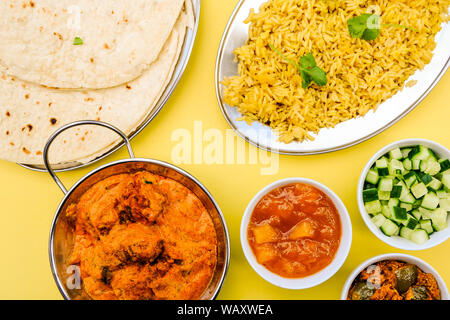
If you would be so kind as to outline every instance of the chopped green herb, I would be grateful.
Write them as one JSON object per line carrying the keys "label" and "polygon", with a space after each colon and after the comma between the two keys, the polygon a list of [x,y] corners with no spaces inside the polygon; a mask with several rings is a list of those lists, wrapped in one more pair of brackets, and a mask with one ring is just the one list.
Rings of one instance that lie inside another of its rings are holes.
{"label": "chopped green herb", "polygon": [[83,43],[84,43],[82,39],[78,37],[75,37],[73,44],[76,45],[83,45]]}
{"label": "chopped green herb", "polygon": [[279,55],[290,64],[294,66],[299,72],[302,78],[302,87],[305,89],[309,87],[313,80],[317,85],[321,86],[325,86],[327,83],[327,76],[326,72],[317,66],[314,56],[310,53],[301,57],[298,64],[288,58],[277,49],[273,45],[269,44],[270,48]]}
{"label": "chopped green herb", "polygon": [[366,13],[352,18],[347,21],[348,28],[350,35],[354,38],[360,38],[367,41],[375,40],[379,36],[381,27],[391,27],[407,29],[412,30],[418,32],[418,30],[414,28],[396,24],[380,24],[381,17],[379,15]]}

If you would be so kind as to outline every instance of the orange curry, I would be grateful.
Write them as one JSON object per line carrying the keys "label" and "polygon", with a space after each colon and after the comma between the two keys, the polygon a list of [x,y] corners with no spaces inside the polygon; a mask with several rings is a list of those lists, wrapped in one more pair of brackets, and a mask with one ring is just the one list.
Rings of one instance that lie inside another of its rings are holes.
{"label": "orange curry", "polygon": [[252,214],[248,229],[248,235],[249,243],[259,263],[265,266],[268,270],[286,278],[302,278],[316,273],[328,266],[334,258],[339,247],[341,235],[341,224],[339,215],[331,199],[321,191],[312,186],[304,184],[293,184],[276,189],[266,195],[259,201]]}
{"label": "orange curry", "polygon": [[70,263],[80,266],[84,289],[91,298],[104,300],[171,299],[198,299],[206,289],[213,275],[217,258],[217,238],[211,217],[199,199],[188,189],[176,181],[146,172],[140,172],[133,174],[124,174],[112,176],[96,184],[83,194],[78,203],[70,206],[67,210],[67,215],[73,218],[75,223],[75,241]]}

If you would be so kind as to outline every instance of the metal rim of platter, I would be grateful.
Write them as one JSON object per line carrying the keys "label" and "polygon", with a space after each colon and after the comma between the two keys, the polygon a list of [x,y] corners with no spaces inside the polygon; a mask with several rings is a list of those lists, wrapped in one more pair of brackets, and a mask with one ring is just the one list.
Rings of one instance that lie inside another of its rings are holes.
{"label": "metal rim of platter", "polygon": [[[221,41],[217,55],[215,70],[215,78],[216,96],[222,113],[229,125],[235,133],[251,145],[268,152],[272,152],[284,155],[304,156],[329,153],[349,148],[366,141],[374,137],[383,132],[401,120],[418,106],[423,101],[442,78],[450,66],[450,53],[449,51],[441,69],[436,74],[432,82],[423,90],[419,97],[410,103],[408,108],[400,114],[386,122],[382,127],[366,135],[348,143],[344,143],[333,147],[310,151],[295,151],[279,148],[274,148],[269,145],[264,145],[249,136],[235,125],[234,121],[229,113],[229,109],[236,109],[224,103],[222,92],[223,86],[221,83],[224,77],[224,60],[228,58],[228,64],[230,64],[230,59],[234,59],[234,57],[225,57],[225,51],[232,41],[231,36],[234,24],[238,23],[243,30],[243,21],[248,15],[247,11],[243,17],[241,11],[243,7],[256,8],[268,0],[240,0],[236,6],[225,28]],[[245,26],[245,42],[248,37],[248,26]],[[243,18],[241,22],[236,21],[240,13]],[[244,34],[239,34],[240,38],[244,39]],[[237,70],[237,64],[234,60],[234,64]]]}
{"label": "metal rim of platter", "polygon": [[[201,5],[201,0],[192,0],[192,2],[194,13],[194,28],[192,29],[188,28],[185,37],[182,49],[172,76],[171,80],[164,91],[158,102],[147,117],[142,122],[127,138],[131,140],[147,127],[158,114],[167,102],[177,86],[188,64],[194,46],[199,25]],[[112,147],[108,152],[86,163],[74,162],[57,165],[53,165],[54,172],[63,172],[70,171],[86,167],[104,159],[111,155],[123,147],[124,143],[123,141]],[[47,171],[44,165],[30,165],[22,163],[17,163],[22,167],[39,172],[47,172]]]}

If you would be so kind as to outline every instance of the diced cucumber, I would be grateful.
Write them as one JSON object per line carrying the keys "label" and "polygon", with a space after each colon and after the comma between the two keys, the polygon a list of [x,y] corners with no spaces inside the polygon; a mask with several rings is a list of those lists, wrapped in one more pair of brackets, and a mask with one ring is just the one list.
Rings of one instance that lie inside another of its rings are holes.
{"label": "diced cucumber", "polygon": [[389,153],[390,159],[394,159],[398,160],[403,158],[403,155],[401,150],[399,149],[401,148],[396,148],[392,150]]}
{"label": "diced cucumber", "polygon": [[404,203],[407,203],[413,205],[416,200],[412,194],[410,193],[405,194],[407,195],[403,195],[400,197],[400,201]]}
{"label": "diced cucumber", "polygon": [[433,176],[437,174],[441,171],[441,167],[439,163],[437,161],[433,160],[434,161],[427,160],[427,168],[425,169],[425,173]]}
{"label": "diced cucumber", "polygon": [[401,174],[405,171],[403,164],[401,161],[394,159],[392,159],[389,163],[388,167],[390,175],[394,175],[393,176]]}
{"label": "diced cucumber", "polygon": [[400,230],[400,235],[403,239],[404,238],[408,240],[411,240],[411,234],[412,234],[414,230],[410,229],[406,227],[401,227]]}
{"label": "diced cucumber", "polygon": [[420,170],[421,160],[412,160],[412,169],[415,170]]}
{"label": "diced cucumber", "polygon": [[406,160],[403,160],[403,167],[406,168],[404,169],[409,171],[412,170],[412,161],[408,159],[404,159]]}
{"label": "diced cucumber", "polygon": [[380,228],[383,233],[387,236],[390,237],[397,234],[399,232],[399,228],[395,223],[390,220],[386,219],[386,221],[382,224]]}
{"label": "diced cucumber", "polygon": [[437,195],[439,199],[443,199],[450,198],[450,195],[448,194],[447,193],[445,190],[439,190],[436,192],[436,196]]}
{"label": "diced cucumber", "polygon": [[421,174],[423,175],[419,176],[420,180],[426,185],[427,185],[432,181],[433,177],[427,174]]}
{"label": "diced cucumber", "polygon": [[406,221],[407,219],[407,213],[406,209],[399,207],[393,207],[393,217],[396,221],[401,222]]}
{"label": "diced cucumber", "polygon": [[429,210],[433,210],[437,208],[439,204],[439,199],[435,193],[434,192],[430,192],[425,195],[423,200],[421,206],[422,207]]}
{"label": "diced cucumber", "polygon": [[[376,216],[372,218],[373,223],[379,228],[382,226],[387,219],[381,214],[380,214],[376,215]],[[430,225],[431,227],[431,222]]]}
{"label": "diced cucumber", "polygon": [[378,190],[376,189],[366,189],[368,190],[364,190],[362,194],[363,195],[363,199],[364,203],[371,202],[379,199],[378,196]]}
{"label": "diced cucumber", "polygon": [[420,223],[420,228],[424,230],[430,235],[434,233],[434,230],[432,226],[432,221],[430,220],[421,220]]}
{"label": "diced cucumber", "polygon": [[376,161],[375,166],[377,168],[388,168],[388,159],[385,157],[384,157],[380,158],[380,159]]}
{"label": "diced cucumber", "polygon": [[446,198],[447,199],[439,199],[439,207],[448,212],[450,212],[450,200]]}
{"label": "diced cucumber", "polygon": [[411,204],[406,203],[402,203],[401,202],[400,207],[406,209],[407,213],[408,212],[412,211],[413,207],[413,205]]}
{"label": "diced cucumber", "polygon": [[443,183],[446,188],[450,189],[450,172],[449,174],[447,170],[443,175],[441,182]]}
{"label": "diced cucumber", "polygon": [[421,229],[416,229],[411,233],[410,238],[412,241],[419,245],[421,245],[427,242],[429,239],[428,233],[425,230]]}
{"label": "diced cucumber", "polygon": [[379,200],[374,200],[376,201],[369,202],[365,204],[365,208],[367,212],[367,213],[372,214],[376,214],[382,212],[382,208],[381,203]]}
{"label": "diced cucumber", "polygon": [[414,172],[410,172],[403,177],[403,178],[405,182],[407,187],[409,188],[417,181],[417,177],[415,173]]}
{"label": "diced cucumber", "polygon": [[369,170],[368,174],[366,178],[366,181],[369,183],[376,185],[378,183],[379,179],[379,175],[377,171],[373,170]]}
{"label": "diced cucumber", "polygon": [[390,198],[390,192],[388,191],[378,191],[378,196],[379,200],[386,201],[388,201]]}
{"label": "diced cucumber", "polygon": [[442,185],[442,183],[440,181],[433,177],[432,180],[427,186],[428,187],[436,191],[440,189]]}
{"label": "diced cucumber", "polygon": [[396,199],[400,198],[402,191],[402,187],[400,186],[393,186],[390,196],[392,198],[396,198]]}
{"label": "diced cucumber", "polygon": [[377,168],[378,175],[381,177],[384,176],[388,176],[389,174],[389,169],[387,168]]}
{"label": "diced cucumber", "polygon": [[447,212],[443,209],[442,208],[438,208],[432,212],[431,217],[433,228],[437,231],[441,231],[447,228],[448,224],[447,221]]}
{"label": "diced cucumber", "polygon": [[399,199],[391,198],[390,200],[389,198],[388,206],[392,208],[392,207],[396,207],[400,205],[400,203]]}
{"label": "diced cucumber", "polygon": [[408,214],[407,216],[407,220],[403,223],[407,228],[414,230],[418,224],[419,222],[413,216]]}
{"label": "diced cucumber", "polygon": [[393,179],[391,178],[381,178],[379,182],[378,189],[380,191],[384,191],[391,192],[393,188]]}
{"label": "diced cucumber", "polygon": [[412,150],[412,148],[405,148],[401,149],[402,154],[402,158],[408,158],[408,156]]}
{"label": "diced cucumber", "polygon": [[430,210],[428,210],[422,207],[418,208],[418,209],[424,219],[431,219],[432,211]]}
{"label": "diced cucumber", "polygon": [[450,169],[450,160],[448,159],[442,159],[438,160],[438,162],[441,166],[441,172],[443,172],[449,169]]}
{"label": "diced cucumber", "polygon": [[428,189],[427,188],[423,182],[420,183],[411,188],[411,191],[415,198],[418,199],[422,198],[424,196],[428,193]]}
{"label": "diced cucumber", "polygon": [[383,216],[384,216],[388,219],[393,219],[393,212],[392,207],[387,206],[383,206],[382,208],[382,212]]}
{"label": "diced cucumber", "polygon": [[423,215],[419,212],[421,211],[415,210],[410,213],[417,219],[415,220],[421,220],[422,216]]}
{"label": "diced cucumber", "polygon": [[420,145],[416,147],[410,152],[409,157],[413,160],[426,160],[429,156],[430,158],[431,153],[430,153],[428,148],[424,146]]}

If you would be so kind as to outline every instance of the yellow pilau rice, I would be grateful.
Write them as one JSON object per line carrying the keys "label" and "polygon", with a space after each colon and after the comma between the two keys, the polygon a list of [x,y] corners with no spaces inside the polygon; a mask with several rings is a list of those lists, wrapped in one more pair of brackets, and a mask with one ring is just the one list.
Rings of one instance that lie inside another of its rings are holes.
{"label": "yellow pilau rice", "polygon": [[[401,90],[410,76],[430,62],[435,45],[435,35],[440,31],[442,23],[448,20],[448,11],[450,0],[335,1],[331,0],[270,0],[262,5],[258,13],[252,11],[246,22],[250,24],[248,42],[234,51],[239,65],[239,76],[224,79],[224,97],[226,103],[237,108],[248,122],[257,121],[268,125],[278,133],[282,142],[312,140],[311,133],[318,133],[320,129],[333,127],[342,122],[365,114]],[[395,24],[411,27],[415,30],[382,25],[379,37],[373,41],[351,38],[346,22],[351,18],[367,12],[374,5],[379,6],[382,24]],[[297,62],[300,57],[311,52],[315,58],[318,66],[327,72],[328,84],[322,88],[313,83],[308,89],[302,89],[302,79],[297,69],[288,63],[270,48],[269,43],[280,50],[289,58]]]}

